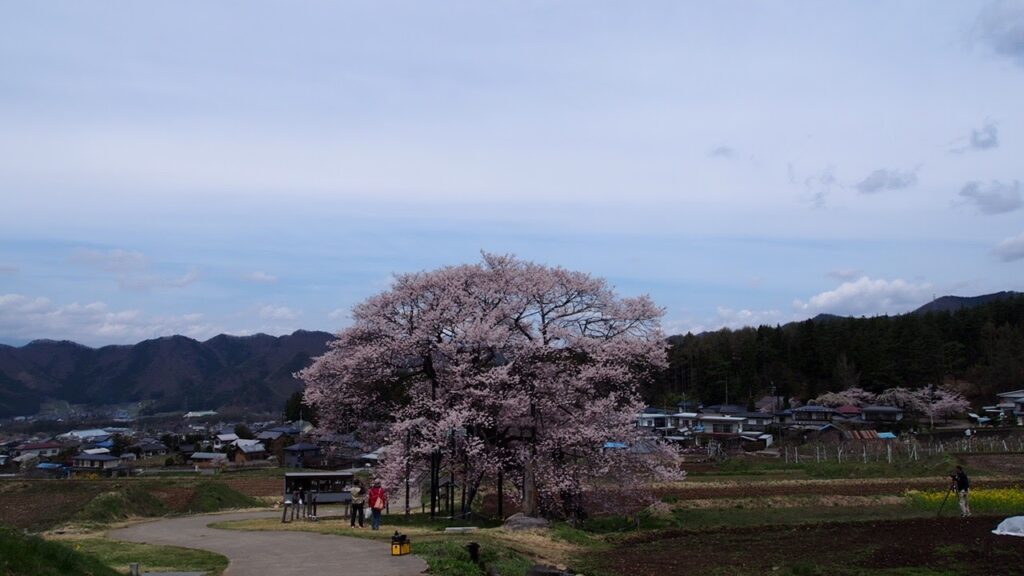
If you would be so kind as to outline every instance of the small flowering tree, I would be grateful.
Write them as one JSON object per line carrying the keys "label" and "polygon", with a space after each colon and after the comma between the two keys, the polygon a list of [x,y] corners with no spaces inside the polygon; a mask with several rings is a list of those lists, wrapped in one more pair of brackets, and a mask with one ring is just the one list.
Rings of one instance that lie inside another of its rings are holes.
{"label": "small flowering tree", "polygon": [[464,511],[469,508],[483,480],[496,480],[499,487],[510,479],[518,488],[525,513],[572,517],[581,509],[583,485],[595,478],[627,477],[637,481],[642,474],[669,475],[671,469],[658,464],[665,461],[633,450],[604,450],[608,441],[635,445],[641,439],[634,420],[642,407],[637,387],[665,366],[665,345],[659,322],[662,312],[648,297],[618,298],[604,281],[579,272],[542,266],[510,257],[484,254],[482,263],[396,276],[392,288],[354,307],[354,325],[340,332],[327,353],[298,375],[306,382],[305,401],[318,409],[322,426],[340,428],[371,421],[386,423],[387,445],[380,471],[389,485],[396,488],[403,478],[428,471],[436,487],[442,468],[462,482]]}
{"label": "small flowering tree", "polygon": [[858,387],[854,387],[838,392],[831,392],[823,394],[816,398],[813,402],[819,405],[831,407],[848,406],[862,406],[872,404],[876,399],[875,395]]}
{"label": "small flowering tree", "polygon": [[897,407],[907,412],[912,412],[923,413],[923,407],[921,397],[917,391],[902,387],[895,387],[886,389],[878,395],[876,400],[879,405]]}
{"label": "small flowering tree", "polygon": [[931,425],[934,429],[934,421],[936,417],[945,418],[965,413],[970,407],[969,402],[959,393],[944,387],[928,386],[917,391],[922,412],[929,417]]}

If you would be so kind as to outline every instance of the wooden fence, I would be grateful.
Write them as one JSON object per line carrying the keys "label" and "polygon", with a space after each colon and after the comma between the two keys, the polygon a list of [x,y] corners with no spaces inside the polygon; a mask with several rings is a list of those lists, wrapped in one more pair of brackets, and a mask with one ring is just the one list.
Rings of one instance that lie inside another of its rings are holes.
{"label": "wooden fence", "polygon": [[953,440],[920,441],[915,439],[852,441],[836,444],[819,443],[793,447],[781,447],[781,455],[786,463],[833,462],[860,462],[864,463],[877,462],[893,463],[918,461],[923,458],[949,453],[979,454],[984,453],[1024,453],[1024,436],[1019,435],[1012,437],[1003,438],[991,437],[970,437]]}

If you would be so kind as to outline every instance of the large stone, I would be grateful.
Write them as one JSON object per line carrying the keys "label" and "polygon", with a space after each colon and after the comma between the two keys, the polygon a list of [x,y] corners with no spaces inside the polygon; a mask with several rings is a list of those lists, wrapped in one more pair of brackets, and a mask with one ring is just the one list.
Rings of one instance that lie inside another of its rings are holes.
{"label": "large stone", "polygon": [[550,524],[548,520],[541,518],[527,516],[521,513],[517,513],[507,518],[503,525],[504,530],[515,531],[549,528]]}

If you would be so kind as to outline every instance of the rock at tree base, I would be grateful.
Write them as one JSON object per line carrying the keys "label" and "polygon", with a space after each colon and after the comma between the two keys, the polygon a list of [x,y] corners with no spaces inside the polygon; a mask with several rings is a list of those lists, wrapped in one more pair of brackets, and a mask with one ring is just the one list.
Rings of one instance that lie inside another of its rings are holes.
{"label": "rock at tree base", "polygon": [[503,529],[511,531],[519,531],[524,530],[548,528],[550,524],[548,520],[541,518],[527,516],[521,513],[517,513],[507,518],[503,525]]}

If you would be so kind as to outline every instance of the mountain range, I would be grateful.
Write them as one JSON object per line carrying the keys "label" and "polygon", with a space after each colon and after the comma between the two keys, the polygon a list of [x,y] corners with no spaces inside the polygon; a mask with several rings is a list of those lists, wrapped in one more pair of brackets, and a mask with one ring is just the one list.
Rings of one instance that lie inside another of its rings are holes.
{"label": "mountain range", "polygon": [[[194,410],[238,407],[272,411],[280,410],[289,396],[303,387],[293,374],[311,363],[312,359],[324,353],[333,336],[325,331],[300,331],[278,337],[262,334],[243,336],[220,335],[201,342],[181,335],[148,340],[133,345],[121,345],[92,348],[69,341],[37,340],[20,347],[0,345],[0,416],[34,414],[46,400],[61,400],[74,404],[107,405],[148,400],[152,411]],[[1020,295],[1015,292],[999,292],[975,297],[945,296],[932,301],[909,313],[915,315],[933,312],[953,312]],[[814,318],[814,322],[825,322],[843,317],[823,314]]]}
{"label": "mountain range", "polygon": [[35,413],[45,400],[62,400],[74,404],[104,405],[129,402],[150,401],[152,411],[213,409],[228,406],[277,411],[282,409],[287,398],[303,386],[292,374],[311,364],[311,359],[324,353],[332,336],[328,332],[300,331],[278,337],[262,334],[243,336],[219,335],[202,342],[182,336],[171,336],[148,340],[132,345],[119,345],[91,348],[69,341],[37,340],[20,347],[0,345],[0,417]]}

